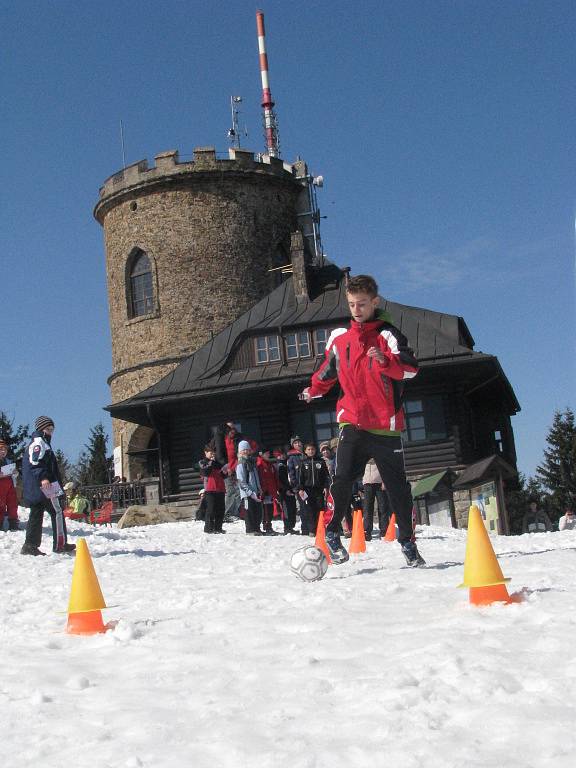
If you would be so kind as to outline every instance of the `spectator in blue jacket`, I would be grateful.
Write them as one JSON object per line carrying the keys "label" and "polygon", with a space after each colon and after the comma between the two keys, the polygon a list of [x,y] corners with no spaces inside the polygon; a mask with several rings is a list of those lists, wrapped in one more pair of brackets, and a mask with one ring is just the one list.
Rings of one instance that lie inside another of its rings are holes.
{"label": "spectator in blue jacket", "polygon": [[29,507],[30,511],[26,531],[25,541],[20,554],[37,556],[46,554],[39,549],[41,543],[43,515],[47,511],[51,517],[53,540],[53,551],[59,553],[69,553],[75,551],[75,545],[67,543],[67,534],[65,520],[58,498],[49,499],[46,493],[55,481],[61,486],[61,478],[55,455],[51,447],[51,441],[55,426],[53,420],[46,416],[39,416],[35,422],[35,430],[23,455],[22,469],[23,487],[23,505]]}
{"label": "spectator in blue jacket", "polygon": [[252,447],[248,441],[242,439],[238,446],[238,463],[236,467],[236,474],[244,511],[246,531],[246,535],[258,536],[265,535],[260,526],[262,519],[262,490],[255,459],[252,455]]}

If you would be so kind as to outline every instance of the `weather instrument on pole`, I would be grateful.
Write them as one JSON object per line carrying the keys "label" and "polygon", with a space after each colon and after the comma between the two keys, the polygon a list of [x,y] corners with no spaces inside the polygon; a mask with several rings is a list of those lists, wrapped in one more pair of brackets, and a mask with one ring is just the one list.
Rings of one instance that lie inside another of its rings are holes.
{"label": "weather instrument on pole", "polygon": [[[232,120],[231,128],[228,131],[228,136],[231,146],[238,148],[241,147],[240,137],[241,133],[239,126],[239,116],[240,110],[239,106],[242,102],[242,97],[234,94],[230,99],[231,116]],[[248,135],[246,128],[244,128],[244,136]]]}

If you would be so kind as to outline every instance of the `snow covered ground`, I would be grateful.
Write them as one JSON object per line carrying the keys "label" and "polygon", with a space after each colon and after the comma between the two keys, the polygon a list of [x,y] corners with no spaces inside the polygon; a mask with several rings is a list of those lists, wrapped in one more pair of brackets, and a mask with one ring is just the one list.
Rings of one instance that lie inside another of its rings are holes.
{"label": "snow covered ground", "polygon": [[[227,536],[206,536],[197,522],[121,530],[70,523],[70,541],[85,535],[107,605],[104,620],[118,620],[115,630],[87,638],[64,633],[74,559],[66,556],[20,557],[24,533],[0,533],[1,586],[0,763],[1,767],[146,768],[190,766],[197,768],[414,768],[572,767],[576,760],[576,531],[494,538],[494,545],[511,593],[526,589],[523,603],[471,608],[466,590],[456,589],[463,576],[465,532],[435,528],[419,528],[419,545],[429,567],[408,570],[397,545],[372,540],[366,553],[341,566],[332,566],[323,581],[305,585],[289,573],[288,561],[295,548],[309,541],[294,537],[255,538],[243,536],[241,523],[229,525]],[[43,550],[50,552],[49,527],[45,527]]]}

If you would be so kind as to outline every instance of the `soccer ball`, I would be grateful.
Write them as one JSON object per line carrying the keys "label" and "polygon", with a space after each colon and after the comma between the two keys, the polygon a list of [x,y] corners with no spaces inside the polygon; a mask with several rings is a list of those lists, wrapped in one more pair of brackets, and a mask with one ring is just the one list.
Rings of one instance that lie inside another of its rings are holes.
{"label": "soccer ball", "polygon": [[328,569],[329,563],[324,553],[318,548],[312,545],[307,545],[295,551],[292,556],[290,564],[291,572],[301,580],[309,582],[318,581],[324,577]]}

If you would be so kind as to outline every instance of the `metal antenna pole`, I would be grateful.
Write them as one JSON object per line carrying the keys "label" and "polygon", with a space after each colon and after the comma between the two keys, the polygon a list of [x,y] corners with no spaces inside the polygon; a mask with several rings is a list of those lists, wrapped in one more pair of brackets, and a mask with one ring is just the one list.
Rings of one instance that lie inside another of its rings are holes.
{"label": "metal antenna pole", "polygon": [[270,89],[268,63],[265,40],[264,15],[262,11],[257,11],[256,15],[262,90],[262,105],[264,116],[264,126],[267,151],[271,157],[280,157],[280,152],[277,119],[274,110],[274,103]]}

